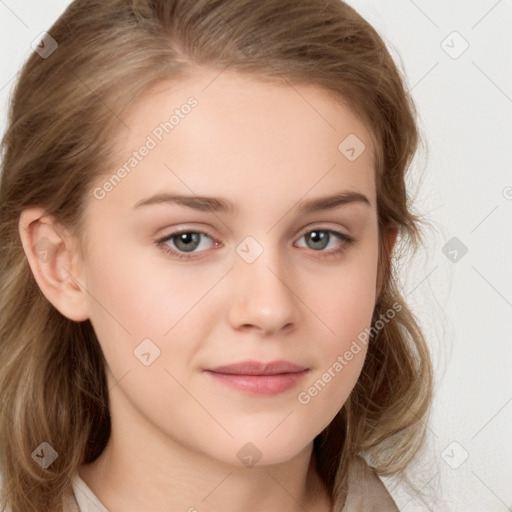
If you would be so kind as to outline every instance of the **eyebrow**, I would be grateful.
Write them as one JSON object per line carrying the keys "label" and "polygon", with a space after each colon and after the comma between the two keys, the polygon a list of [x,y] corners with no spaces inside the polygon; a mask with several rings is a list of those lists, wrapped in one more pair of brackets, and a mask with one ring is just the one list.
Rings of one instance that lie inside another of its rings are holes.
{"label": "eyebrow", "polygon": [[[229,213],[235,213],[237,209],[233,203],[225,198],[217,197],[200,196],[196,195],[192,196],[177,195],[166,193],[160,193],[137,202],[133,208],[136,209],[145,206],[164,204],[177,204],[201,211],[205,211]],[[300,214],[305,214],[329,210],[352,203],[356,203],[365,204],[371,207],[371,203],[366,196],[358,192],[346,191],[327,196],[303,201],[298,204],[297,209]]]}

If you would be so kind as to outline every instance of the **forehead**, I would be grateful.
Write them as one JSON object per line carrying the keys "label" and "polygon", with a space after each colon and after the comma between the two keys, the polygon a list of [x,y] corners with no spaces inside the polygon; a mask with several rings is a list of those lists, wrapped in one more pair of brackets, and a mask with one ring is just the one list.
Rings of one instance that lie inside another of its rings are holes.
{"label": "forehead", "polygon": [[231,196],[241,198],[255,195],[268,200],[312,193],[332,192],[335,187],[361,191],[374,200],[374,146],[371,134],[356,114],[344,104],[335,100],[325,91],[314,86],[265,81],[228,70],[223,71],[202,69],[181,80],[161,83],[151,88],[133,104],[123,119],[129,130],[122,130],[113,141],[113,161],[108,173],[98,181],[100,185],[117,173],[123,176],[108,192],[109,202],[137,203],[144,195],[174,191],[198,194]]}

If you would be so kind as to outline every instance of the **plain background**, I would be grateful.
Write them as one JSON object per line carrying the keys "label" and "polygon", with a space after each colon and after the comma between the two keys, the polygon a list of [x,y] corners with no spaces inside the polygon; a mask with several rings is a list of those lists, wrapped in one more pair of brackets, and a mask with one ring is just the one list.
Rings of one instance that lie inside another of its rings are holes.
{"label": "plain background", "polygon": [[[425,247],[402,273],[405,295],[428,335],[436,372],[436,392],[432,416],[428,424],[428,446],[414,468],[423,491],[438,497],[429,507],[416,497],[406,495],[403,486],[392,479],[383,478],[402,511],[424,511],[504,512],[512,509],[512,274],[510,267],[512,252],[512,36],[512,0],[481,0],[473,2],[458,0],[348,0],[382,35],[398,65],[403,69],[419,111],[419,122],[426,146],[419,152],[410,176],[410,184],[417,190],[416,209],[428,219],[432,227],[426,234]],[[31,43],[53,23],[70,2],[66,0],[0,0],[0,131],[4,132],[8,99],[20,67],[31,51]]]}

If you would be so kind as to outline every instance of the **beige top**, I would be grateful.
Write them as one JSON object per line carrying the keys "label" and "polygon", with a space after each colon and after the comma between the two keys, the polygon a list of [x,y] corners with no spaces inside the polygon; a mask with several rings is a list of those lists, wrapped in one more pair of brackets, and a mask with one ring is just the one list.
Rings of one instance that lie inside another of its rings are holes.
{"label": "beige top", "polygon": [[103,504],[99,500],[88,486],[76,472],[73,478],[72,482],[74,495],[73,499],[68,502],[65,508],[65,512],[109,512]]}
{"label": "beige top", "polygon": [[373,468],[369,467],[363,459],[359,457],[356,460],[349,474],[348,486],[348,496],[344,507],[341,512],[399,512],[398,507]]}
{"label": "beige top", "polygon": [[[398,508],[391,496],[382,482],[373,469],[368,466],[361,458],[355,465],[349,476],[349,489],[347,501],[341,512],[399,512]],[[66,508],[66,512],[109,512],[83,480],[76,474],[73,479],[73,483],[74,499],[67,504]]]}

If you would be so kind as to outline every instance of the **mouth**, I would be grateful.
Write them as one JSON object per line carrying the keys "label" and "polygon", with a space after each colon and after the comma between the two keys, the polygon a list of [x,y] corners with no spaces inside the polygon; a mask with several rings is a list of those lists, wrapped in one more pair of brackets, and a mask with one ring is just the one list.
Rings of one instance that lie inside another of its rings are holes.
{"label": "mouth", "polygon": [[277,361],[265,363],[254,361],[248,361],[229,365],[221,366],[204,370],[205,373],[210,376],[218,382],[227,386],[249,394],[270,396],[282,393],[298,385],[309,371],[307,367],[298,365],[285,361]]}

